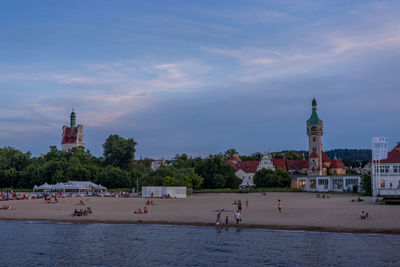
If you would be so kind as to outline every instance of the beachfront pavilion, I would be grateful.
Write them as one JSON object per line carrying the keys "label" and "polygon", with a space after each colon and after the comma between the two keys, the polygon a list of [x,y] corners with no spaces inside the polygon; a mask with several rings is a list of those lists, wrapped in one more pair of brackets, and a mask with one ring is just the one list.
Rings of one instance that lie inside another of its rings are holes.
{"label": "beachfront pavilion", "polygon": [[361,180],[360,176],[355,175],[353,176],[308,176],[298,177],[297,180],[296,187],[305,191],[316,191],[320,192],[333,191],[341,192],[349,190],[352,191],[354,186],[357,186],[358,189],[360,189],[360,180]]}
{"label": "beachfront pavilion", "polygon": [[54,185],[49,185],[51,184],[46,183],[40,186],[34,186],[33,191],[53,192],[72,193],[87,194],[91,194],[95,192],[98,193],[102,193],[107,192],[107,188],[101,185],[98,185],[92,182],[88,181],[69,181],[65,183],[58,183]]}

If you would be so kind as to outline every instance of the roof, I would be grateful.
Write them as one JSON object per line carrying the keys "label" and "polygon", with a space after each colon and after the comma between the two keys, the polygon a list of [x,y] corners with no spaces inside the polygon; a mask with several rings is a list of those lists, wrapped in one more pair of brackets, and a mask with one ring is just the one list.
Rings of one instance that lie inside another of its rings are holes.
{"label": "roof", "polygon": [[233,166],[237,171],[238,169],[238,167],[242,161],[241,161],[240,157],[236,154],[234,155],[225,162],[225,164],[226,164]]}
{"label": "roof", "polygon": [[310,156],[310,158],[318,158],[318,156],[316,152],[313,152]]}
{"label": "roof", "polygon": [[327,162],[331,162],[332,161],[326,153],[322,151],[322,160],[324,163]]}
{"label": "roof", "polygon": [[89,181],[68,181],[70,182],[62,183],[58,183],[54,185],[50,185],[46,183],[40,186],[36,187],[35,188],[35,189],[52,190],[74,189],[86,189],[90,188],[95,189],[107,189],[106,187],[99,185]]}
{"label": "roof", "polygon": [[388,153],[388,158],[379,162],[384,163],[400,163],[400,143],[398,143],[393,149],[392,151]]}
{"label": "roof", "polygon": [[319,124],[317,123],[321,120],[318,118],[317,111],[317,103],[315,99],[315,97],[312,102],[312,113],[310,117],[307,121],[308,122],[311,124]]}
{"label": "roof", "polygon": [[78,129],[79,128],[75,127],[73,132],[71,135],[71,132],[70,127],[65,127],[65,132],[64,130],[62,144],[76,144],[77,142],[77,135]]}
{"label": "roof", "polygon": [[240,163],[236,165],[237,170],[241,170],[246,173],[255,173],[257,170],[258,164],[259,166],[259,161],[241,161]]}
{"label": "roof", "polygon": [[279,168],[284,169],[282,170],[287,170],[286,165],[286,160],[284,159],[274,159],[272,160],[274,165],[276,169]]}
{"label": "roof", "polygon": [[304,160],[286,160],[286,163],[287,169],[292,170],[296,170],[306,168],[308,168],[308,164],[307,166],[308,161]]}
{"label": "roof", "polygon": [[335,159],[336,160],[333,160],[330,166],[330,169],[345,169],[345,167],[344,163],[340,161]]}

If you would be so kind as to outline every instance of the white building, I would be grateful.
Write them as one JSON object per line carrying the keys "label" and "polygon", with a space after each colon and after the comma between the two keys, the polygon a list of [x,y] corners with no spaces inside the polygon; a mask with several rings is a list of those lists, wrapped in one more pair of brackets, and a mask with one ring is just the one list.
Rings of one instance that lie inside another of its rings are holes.
{"label": "white building", "polygon": [[58,183],[54,185],[48,184],[46,183],[40,186],[34,186],[34,191],[41,190],[45,192],[60,192],[67,193],[80,194],[80,193],[88,195],[94,193],[94,192],[99,193],[103,193],[107,192],[107,188],[101,185],[99,185],[89,181],[69,181],[65,183]]}
{"label": "white building", "polygon": [[376,196],[391,195],[400,195],[400,142],[398,142],[391,152],[388,153],[387,159],[381,160],[379,164],[374,164],[374,168],[372,169],[374,173],[372,173],[373,177],[377,177],[378,181],[375,182],[378,182]]}
{"label": "white building", "polygon": [[164,158],[160,159],[162,160],[151,160],[151,163],[150,168],[154,171],[155,171],[162,165],[166,166],[166,162]]}
{"label": "white building", "polygon": [[257,172],[258,171],[262,169],[270,169],[274,171],[275,169],[275,167],[272,161],[271,155],[270,154],[265,152],[257,168]]}
{"label": "white building", "polygon": [[255,186],[253,179],[255,173],[259,170],[264,169],[268,169],[275,170],[275,167],[272,161],[271,155],[265,152],[261,160],[262,161],[241,161],[238,155],[232,156],[226,163],[232,166],[236,169],[235,175],[239,178],[243,180],[241,186]]}
{"label": "white building", "polygon": [[318,192],[335,191],[341,192],[346,191],[352,191],[354,186],[357,186],[357,188],[360,188],[360,176],[354,175],[356,176],[313,176],[315,177],[310,176],[298,177],[297,180],[297,188],[307,191],[320,191]]}

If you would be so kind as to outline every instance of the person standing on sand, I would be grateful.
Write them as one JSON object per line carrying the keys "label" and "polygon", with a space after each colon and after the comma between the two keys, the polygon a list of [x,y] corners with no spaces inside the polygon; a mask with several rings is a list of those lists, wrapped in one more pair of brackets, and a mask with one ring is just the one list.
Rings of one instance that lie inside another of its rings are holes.
{"label": "person standing on sand", "polygon": [[282,204],[280,198],[278,201],[278,207],[279,213],[282,213]]}
{"label": "person standing on sand", "polygon": [[234,215],[236,220],[236,224],[239,224],[240,218],[240,214],[238,210],[237,210]]}
{"label": "person standing on sand", "polygon": [[242,209],[242,205],[241,200],[238,200],[238,201],[237,207],[239,211],[240,213]]}
{"label": "person standing on sand", "polygon": [[217,215],[216,222],[216,226],[219,227],[221,219],[221,212],[218,212]]}
{"label": "person standing on sand", "polygon": [[229,219],[228,215],[227,217],[226,215],[225,221],[225,225],[226,229],[228,229]]}

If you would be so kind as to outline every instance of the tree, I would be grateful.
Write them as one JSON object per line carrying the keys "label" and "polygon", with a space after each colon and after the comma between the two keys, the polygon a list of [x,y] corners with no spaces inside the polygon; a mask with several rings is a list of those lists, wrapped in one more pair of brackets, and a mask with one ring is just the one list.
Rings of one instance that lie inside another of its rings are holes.
{"label": "tree", "polygon": [[255,173],[253,179],[254,184],[259,188],[275,187],[276,181],[275,182],[276,179],[274,171],[269,169],[265,169],[263,168]]}
{"label": "tree", "polygon": [[230,150],[229,148],[226,152],[225,150],[224,157],[226,159],[228,159],[232,157],[234,155],[239,153],[235,150],[237,149],[232,148]]}
{"label": "tree", "polygon": [[105,158],[105,162],[107,165],[111,165],[116,167],[120,167],[122,169],[130,169],[132,166],[134,158],[134,154],[136,150],[135,147],[137,143],[132,139],[134,138],[125,139],[117,135],[110,135],[107,139],[103,145],[104,150],[103,154]]}
{"label": "tree", "polygon": [[250,155],[251,156],[240,155],[240,157],[242,161],[259,161],[261,160],[263,155],[260,152],[256,152]]}
{"label": "tree", "polygon": [[290,176],[288,172],[280,168],[279,168],[275,170],[275,174],[277,183],[277,187],[290,187],[291,181],[291,180]]}
{"label": "tree", "polygon": [[223,156],[220,154],[216,155],[210,155],[205,159],[198,163],[195,169],[196,173],[203,177],[203,187],[206,188],[225,188],[223,187],[237,188],[238,184],[240,184],[240,179],[238,180],[235,176],[235,171],[233,167],[225,164]]}
{"label": "tree", "polygon": [[371,176],[370,172],[366,173],[363,173],[361,176],[361,184],[360,182],[361,189],[364,193],[365,195],[370,196],[372,195],[372,187]]}
{"label": "tree", "polygon": [[280,168],[279,168],[274,171],[273,171],[269,169],[262,169],[256,172],[253,178],[253,180],[255,184],[258,188],[279,187],[289,187],[291,183],[291,179],[289,173],[286,171]]}

